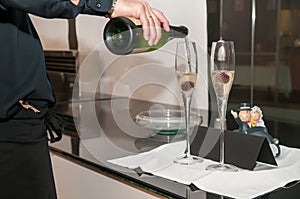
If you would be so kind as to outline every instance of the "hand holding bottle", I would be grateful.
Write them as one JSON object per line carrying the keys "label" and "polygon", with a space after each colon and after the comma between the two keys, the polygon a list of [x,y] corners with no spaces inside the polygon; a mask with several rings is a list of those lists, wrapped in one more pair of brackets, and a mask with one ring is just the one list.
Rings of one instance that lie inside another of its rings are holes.
{"label": "hand holding bottle", "polygon": [[150,52],[158,49],[171,40],[175,38],[183,38],[187,36],[189,31],[187,27],[183,26],[169,26],[170,30],[168,32],[161,28],[161,37],[158,43],[154,45],[149,45],[148,41],[144,39],[143,32],[140,20],[130,17],[116,17],[108,21],[104,28],[103,33],[103,39],[107,48],[113,53],[118,55],[135,54],[135,53]]}
{"label": "hand holding bottle", "polygon": [[162,12],[156,9],[150,7],[149,3],[143,0],[118,0],[115,6],[114,10],[111,15],[111,19],[116,17],[121,16],[133,17],[139,19],[142,25],[143,29],[143,34],[144,38],[148,41],[149,46],[155,45],[158,43],[162,35],[162,32],[161,27],[163,27],[165,31],[170,31],[169,22]]}

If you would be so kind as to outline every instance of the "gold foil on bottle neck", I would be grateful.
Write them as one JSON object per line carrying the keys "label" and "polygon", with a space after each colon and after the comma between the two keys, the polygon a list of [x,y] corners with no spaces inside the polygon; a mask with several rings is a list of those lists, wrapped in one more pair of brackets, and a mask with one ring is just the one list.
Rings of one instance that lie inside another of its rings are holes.
{"label": "gold foil on bottle neck", "polygon": [[140,53],[147,52],[151,49],[149,48],[145,47],[147,48],[137,48],[133,50],[130,54],[135,54]]}

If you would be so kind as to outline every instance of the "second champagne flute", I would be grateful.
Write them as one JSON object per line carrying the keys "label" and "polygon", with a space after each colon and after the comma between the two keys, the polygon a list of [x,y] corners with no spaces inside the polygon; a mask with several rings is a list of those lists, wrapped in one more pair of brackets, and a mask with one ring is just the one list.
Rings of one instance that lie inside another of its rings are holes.
{"label": "second champagne flute", "polygon": [[220,163],[218,164],[209,165],[206,169],[208,170],[231,171],[236,171],[239,169],[233,165],[225,164],[224,161],[225,160],[224,153],[224,138],[225,122],[227,106],[228,99],[229,95],[232,85],[234,77],[235,69],[235,57],[234,42],[230,41],[219,40],[218,42],[213,42],[211,50],[211,77],[214,89],[216,94],[217,100],[217,106],[221,124],[219,141],[220,143]]}
{"label": "second champagne flute", "polygon": [[189,165],[197,163],[200,163],[204,160],[200,157],[191,155],[190,152],[190,144],[189,137],[191,128],[190,127],[190,106],[193,93],[197,78],[198,68],[198,61],[196,43],[192,42],[184,41],[186,42],[178,42],[177,45],[175,59],[175,67],[177,79],[178,84],[183,98],[185,115],[186,143],[186,149],[183,155],[173,161],[180,164]]}

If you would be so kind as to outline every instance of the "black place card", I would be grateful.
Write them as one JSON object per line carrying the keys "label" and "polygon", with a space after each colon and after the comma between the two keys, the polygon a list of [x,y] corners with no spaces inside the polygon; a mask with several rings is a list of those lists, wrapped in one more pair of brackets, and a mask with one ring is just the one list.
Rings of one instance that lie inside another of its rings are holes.
{"label": "black place card", "polygon": [[[277,164],[270,147],[268,141],[264,137],[252,135],[245,134],[231,131],[225,131],[225,137],[224,141],[225,145],[225,163],[232,164],[238,167],[246,169],[253,170],[257,162],[260,162],[275,166],[277,166]],[[199,126],[196,132],[191,137],[191,153],[206,158],[216,161],[219,161],[220,155],[220,146],[219,141],[220,129],[208,128]]]}

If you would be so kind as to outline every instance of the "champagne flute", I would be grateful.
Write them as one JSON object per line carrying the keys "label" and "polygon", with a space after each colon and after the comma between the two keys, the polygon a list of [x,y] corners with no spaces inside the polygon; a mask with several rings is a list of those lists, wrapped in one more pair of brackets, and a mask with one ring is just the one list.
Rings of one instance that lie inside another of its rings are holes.
{"label": "champagne flute", "polygon": [[189,42],[186,38],[185,42],[178,42],[177,45],[175,59],[175,67],[177,79],[178,84],[183,98],[185,115],[186,144],[186,148],[184,154],[173,161],[176,163],[187,165],[198,163],[200,163],[204,160],[200,157],[191,155],[190,152],[190,143],[189,139],[190,131],[190,106],[193,93],[197,78],[198,68],[198,61],[196,43],[194,42]]}
{"label": "champagne flute", "polygon": [[233,165],[225,164],[224,161],[224,139],[225,121],[228,99],[229,95],[232,85],[234,77],[235,69],[235,57],[234,42],[230,41],[219,40],[218,42],[213,42],[211,50],[211,77],[214,89],[216,94],[218,111],[220,119],[220,140],[219,138],[220,146],[220,162],[217,164],[213,164],[206,167],[207,170],[230,171],[236,171],[239,169]]}

